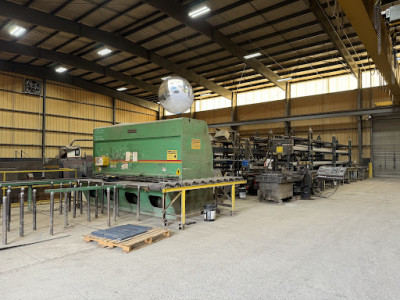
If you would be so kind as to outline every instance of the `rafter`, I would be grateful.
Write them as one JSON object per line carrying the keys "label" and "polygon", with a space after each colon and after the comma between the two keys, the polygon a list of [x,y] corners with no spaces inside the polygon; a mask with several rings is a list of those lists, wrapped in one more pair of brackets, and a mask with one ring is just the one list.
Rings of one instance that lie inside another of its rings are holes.
{"label": "rafter", "polygon": [[355,77],[358,78],[359,73],[359,69],[355,61],[349,52],[347,48],[333,26],[329,18],[326,14],[323,8],[319,2],[319,0],[303,0],[309,7],[314,14],[317,19],[322,27],[329,37],[334,45],[337,49],[344,60]]}
{"label": "rafter", "polygon": [[40,11],[29,8],[2,0],[0,3],[0,15],[30,23],[54,29],[55,30],[69,33],[96,41],[138,56],[155,63],[170,71],[198,84],[203,86],[228,99],[232,99],[232,92],[181,66],[131,41],[116,34],[95,28],[56,16],[52,16]]}
{"label": "rafter", "polygon": [[205,21],[203,20],[194,20],[188,16],[188,12],[185,7],[175,2],[160,0],[145,0],[145,2],[162,11],[180,22],[203,34],[244,63],[249,67],[256,71],[282,89],[285,90],[286,86],[285,82],[280,81],[281,77],[268,68],[264,66],[261,62],[254,58],[246,59],[243,57],[248,53],[219,31],[214,28]]}
{"label": "rafter", "polygon": [[136,78],[100,65],[94,62],[72,55],[63,53],[21,44],[2,40],[0,40],[0,51],[12,53],[36,58],[40,58],[54,62],[63,64],[86,70],[104,75],[138,87],[143,90],[148,91],[154,94],[158,94],[158,87],[140,80]]}
{"label": "rafter", "polygon": [[30,66],[23,64],[16,63],[0,60],[0,70],[8,72],[18,73],[20,74],[42,78],[76,86],[80,87],[93,92],[102,94],[111,97],[140,106],[156,111],[158,111],[158,105],[149,101],[143,100],[137,97],[123,93],[117,91],[73,76],[66,74],[55,74],[53,70],[41,67]]}

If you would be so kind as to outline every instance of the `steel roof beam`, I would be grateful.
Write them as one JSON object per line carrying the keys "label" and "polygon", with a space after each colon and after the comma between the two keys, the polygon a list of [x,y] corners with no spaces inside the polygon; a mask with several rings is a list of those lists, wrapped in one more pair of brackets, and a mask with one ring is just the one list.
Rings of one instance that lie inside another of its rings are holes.
{"label": "steel roof beam", "polygon": [[208,37],[213,41],[251,68],[272,82],[281,89],[285,90],[287,83],[279,81],[281,77],[265,66],[255,58],[247,59],[243,58],[248,53],[236,44],[226,36],[203,20],[195,20],[188,16],[188,12],[185,6],[179,5],[176,2],[160,0],[145,0],[145,2],[164,12],[173,18]]}
{"label": "steel roof beam", "polygon": [[87,38],[110,46],[129,53],[139,56],[189,80],[205,87],[226,98],[232,100],[232,92],[217,84],[161,56],[117,34],[98,29],[63,18],[47,14],[43,12],[6,1],[2,0],[0,3],[0,15],[49,28]]}
{"label": "steel roof beam", "polygon": [[342,57],[355,77],[358,78],[359,73],[359,69],[355,61],[335,29],[329,18],[326,14],[323,8],[318,0],[303,0],[313,13],[326,33],[329,37],[333,44],[339,52]]}
{"label": "steel roof beam", "polygon": [[383,76],[388,85],[388,87],[392,94],[396,103],[399,103],[400,99],[400,87],[399,83],[398,72],[394,69],[393,64],[392,46],[388,32],[383,17],[381,17],[381,36],[382,40],[381,45],[381,53],[378,52],[377,32],[374,27],[374,24],[369,12],[372,12],[372,8],[375,2],[370,0],[355,0],[349,1],[343,0],[339,0],[339,3],[350,22],[354,30],[359,37],[365,48],[375,64],[377,68]]}
{"label": "steel roof beam", "polygon": [[119,99],[123,101],[149,109],[156,111],[158,111],[158,105],[154,103],[144,100],[134,96],[119,92],[113,89],[105,87],[101,85],[97,84],[66,74],[60,74],[56,73],[52,70],[46,68],[40,67],[32,66],[0,60],[0,70],[15,73],[42,78],[76,86],[90,91]]}
{"label": "steel roof beam", "polygon": [[154,94],[158,94],[158,87],[125,74],[100,65],[94,62],[72,55],[60,52],[45,49],[2,40],[0,40],[0,51],[37,58],[41,58],[47,60],[71,66],[107,76],[138,87],[143,90],[148,91]]}

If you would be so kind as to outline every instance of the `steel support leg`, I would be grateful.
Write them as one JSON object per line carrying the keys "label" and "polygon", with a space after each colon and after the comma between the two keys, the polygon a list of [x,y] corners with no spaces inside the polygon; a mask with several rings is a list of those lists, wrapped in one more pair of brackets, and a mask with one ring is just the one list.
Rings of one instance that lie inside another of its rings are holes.
{"label": "steel support leg", "polygon": [[22,187],[20,195],[20,219],[19,232],[19,236],[22,237],[24,236],[24,190]]}
{"label": "steel support leg", "polygon": [[117,215],[118,195],[118,190],[114,185],[114,192],[113,196],[114,194],[113,210],[113,217],[115,223]]}
{"label": "steel support leg", "polygon": [[180,230],[184,229],[186,220],[185,206],[186,202],[186,190],[182,190],[181,199],[181,225],[180,223],[179,228]]}
{"label": "steel support leg", "polygon": [[[62,192],[60,192],[60,198],[59,207],[60,205],[59,209],[59,213],[61,216],[63,208],[62,207],[63,205]],[[62,183],[60,183],[59,188],[62,189]]]}
{"label": "steel support leg", "polygon": [[[76,218],[76,214],[77,198],[77,192],[76,189],[73,193],[73,218]],[[77,187],[76,183],[74,186],[74,189],[78,188]]]}
{"label": "steel support leg", "polygon": [[2,241],[3,245],[6,245],[7,243],[7,228],[8,220],[7,222],[8,216],[7,211],[8,205],[7,200],[7,196],[3,196],[2,202],[3,206],[3,211],[2,218],[3,216],[2,223]]}
{"label": "steel support leg", "polygon": [[111,226],[110,215],[110,199],[111,197],[110,192],[110,188],[107,188],[107,226],[109,227]]}
{"label": "steel support leg", "polygon": [[140,186],[138,186],[137,191],[137,221],[140,221],[140,188],[141,190]]}
{"label": "steel support leg", "polygon": [[53,231],[54,215],[54,192],[51,192],[50,195],[50,225],[49,234],[52,235],[53,235]]}
{"label": "steel support leg", "polygon": [[35,188],[32,193],[32,198],[33,212],[32,210],[33,218],[33,230],[36,231],[37,220],[36,219],[37,215],[36,198],[37,192]]}
{"label": "steel support leg", "polygon": [[233,215],[235,208],[235,184],[232,184],[231,195],[232,206],[231,209],[231,215]]}
{"label": "steel support leg", "polygon": [[7,191],[7,205],[8,203],[7,212],[8,217],[7,222],[7,231],[10,232],[11,213],[11,187],[9,187],[9,189]]}
{"label": "steel support leg", "polygon": [[[98,191],[96,188],[95,193],[95,218],[98,218]],[[98,187],[97,183],[96,186],[97,187]]]}
{"label": "steel support leg", "polygon": [[69,207],[68,209],[69,194],[70,194],[69,192],[65,192],[64,195],[64,202],[65,200],[64,207],[65,205],[64,210],[64,227],[67,227],[68,225],[68,213]]}

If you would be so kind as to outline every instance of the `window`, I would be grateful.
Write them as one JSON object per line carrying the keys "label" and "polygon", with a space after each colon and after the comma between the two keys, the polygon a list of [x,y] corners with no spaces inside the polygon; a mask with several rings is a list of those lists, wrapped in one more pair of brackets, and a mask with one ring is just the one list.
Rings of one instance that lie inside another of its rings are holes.
{"label": "window", "polygon": [[219,109],[224,108],[231,107],[231,100],[228,99],[223,97],[215,97],[213,98],[203,99],[195,101],[195,110],[196,112],[210,110]]}
{"label": "window", "polygon": [[[344,75],[336,76],[293,83],[291,85],[291,98],[303,97],[307,96],[323,94],[357,89],[357,78],[351,74],[346,74]],[[238,106],[281,100],[285,99],[285,92],[281,89],[277,87],[271,87],[262,89],[238,93],[237,98],[237,102]],[[214,98],[203,99],[195,101],[195,112],[231,107],[231,102],[229,99],[222,97],[212,97]],[[377,70],[362,71],[362,87],[367,88],[387,85],[383,78]],[[166,116],[174,114],[166,112]],[[189,110],[185,112],[191,112]]]}
{"label": "window", "polygon": [[277,87],[269,87],[271,88],[267,88],[253,91],[238,93],[237,100],[237,102],[238,106],[251,104],[281,100],[285,98],[285,92],[281,89]]}

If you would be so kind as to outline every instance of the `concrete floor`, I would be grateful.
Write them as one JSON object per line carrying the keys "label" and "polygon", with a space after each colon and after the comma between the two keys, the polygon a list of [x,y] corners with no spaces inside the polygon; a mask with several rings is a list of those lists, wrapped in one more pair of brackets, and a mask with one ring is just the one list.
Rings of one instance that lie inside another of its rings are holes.
{"label": "concrete floor", "polygon": [[[196,217],[197,224],[188,226],[184,231],[177,231],[177,223],[170,225],[173,235],[169,238],[126,254],[119,249],[99,249],[95,243],[85,243],[81,236],[97,228],[106,228],[104,217],[87,224],[85,214],[72,221],[73,226],[64,230],[61,216],[56,214],[55,236],[61,239],[0,251],[0,299],[104,299],[112,297],[116,299],[201,299],[205,298],[224,299],[399,299],[400,289],[400,179],[374,179],[342,186],[332,198],[291,202],[281,205],[258,202],[254,196],[237,202],[237,214],[231,218],[225,208],[215,222],[207,223]],[[18,224],[13,222],[8,246],[48,239],[48,206],[40,206],[38,232],[31,231],[31,215],[26,214],[26,237],[18,239]],[[135,215],[124,214],[116,224],[135,223]],[[146,218],[139,224],[159,226],[159,219]]]}

